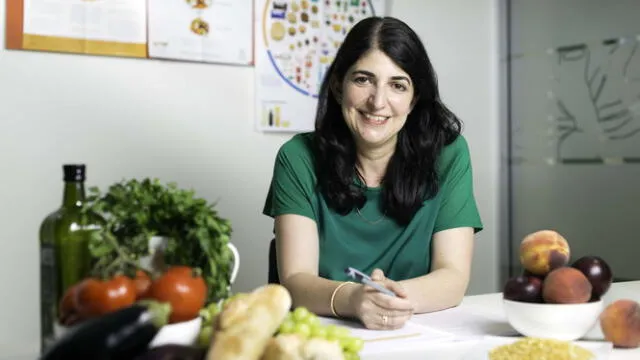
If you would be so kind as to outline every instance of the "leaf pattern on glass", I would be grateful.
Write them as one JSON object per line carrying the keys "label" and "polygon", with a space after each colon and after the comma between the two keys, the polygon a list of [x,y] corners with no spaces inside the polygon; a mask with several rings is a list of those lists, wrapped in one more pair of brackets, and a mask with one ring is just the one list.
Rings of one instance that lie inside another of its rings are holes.
{"label": "leaf pattern on glass", "polygon": [[557,48],[554,69],[556,73],[552,100],[556,108],[555,129],[558,158],[594,158],[606,156],[616,144],[627,141],[626,149],[633,147],[637,157],[640,152],[640,140],[636,136],[640,137],[640,113],[633,110],[640,105],[640,43],[636,41],[629,42],[618,39],[604,41],[598,46],[589,46],[581,44]]}

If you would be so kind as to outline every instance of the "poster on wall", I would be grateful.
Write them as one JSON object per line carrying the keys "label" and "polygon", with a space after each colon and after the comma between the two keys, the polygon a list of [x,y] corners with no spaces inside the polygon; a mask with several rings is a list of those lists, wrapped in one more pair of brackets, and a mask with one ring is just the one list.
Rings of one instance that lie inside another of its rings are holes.
{"label": "poster on wall", "polygon": [[254,28],[255,50],[256,127],[259,131],[270,132],[303,132],[313,130],[315,113],[319,88],[326,72],[346,34],[354,24],[366,17],[386,15],[385,0],[255,0],[255,24]]}
{"label": "poster on wall", "polygon": [[6,6],[6,49],[139,58],[158,59],[240,65],[253,65],[253,10],[253,0],[37,0],[8,0]]}
{"label": "poster on wall", "polygon": [[154,58],[159,58],[188,61],[227,63],[248,65],[253,62],[253,0],[182,0],[178,1],[148,0],[149,44],[149,57]]}
{"label": "poster on wall", "polygon": [[112,0],[108,1],[60,0],[12,0],[7,2],[7,47],[16,49],[117,56],[130,57],[146,57],[147,52],[146,47],[147,30],[146,17],[146,0]]}

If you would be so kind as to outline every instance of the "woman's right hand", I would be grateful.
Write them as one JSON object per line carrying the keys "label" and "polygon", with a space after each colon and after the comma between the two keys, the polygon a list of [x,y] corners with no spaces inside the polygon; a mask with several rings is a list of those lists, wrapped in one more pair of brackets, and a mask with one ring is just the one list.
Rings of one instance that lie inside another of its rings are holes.
{"label": "woman's right hand", "polygon": [[358,289],[353,293],[352,301],[356,315],[367,329],[371,329],[388,330],[401,328],[410,319],[413,314],[413,305],[408,298],[407,293],[401,285],[394,281],[385,278],[384,273],[379,269],[375,269],[372,273],[371,277],[374,282],[387,288],[395,293],[398,297],[392,297],[382,293],[370,286],[366,285],[360,285]]}

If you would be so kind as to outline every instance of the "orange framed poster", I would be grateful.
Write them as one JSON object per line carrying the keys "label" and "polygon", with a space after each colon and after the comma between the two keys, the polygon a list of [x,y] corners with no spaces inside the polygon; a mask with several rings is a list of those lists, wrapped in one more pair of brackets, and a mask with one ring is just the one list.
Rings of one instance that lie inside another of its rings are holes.
{"label": "orange framed poster", "polygon": [[7,0],[6,47],[9,49],[43,51],[143,58],[147,57],[146,0]]}

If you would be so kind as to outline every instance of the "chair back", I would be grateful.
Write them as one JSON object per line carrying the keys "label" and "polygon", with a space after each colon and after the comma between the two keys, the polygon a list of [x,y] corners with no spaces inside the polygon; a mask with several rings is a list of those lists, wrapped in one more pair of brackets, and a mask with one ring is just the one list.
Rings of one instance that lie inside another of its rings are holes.
{"label": "chair back", "polygon": [[278,272],[277,259],[276,247],[275,238],[273,238],[270,243],[269,249],[268,260],[268,283],[273,284],[280,284],[279,276]]}

